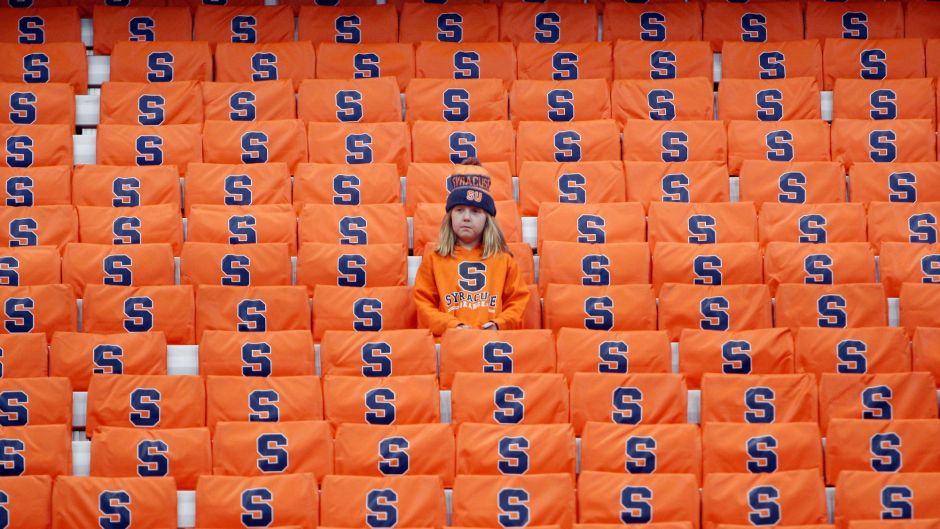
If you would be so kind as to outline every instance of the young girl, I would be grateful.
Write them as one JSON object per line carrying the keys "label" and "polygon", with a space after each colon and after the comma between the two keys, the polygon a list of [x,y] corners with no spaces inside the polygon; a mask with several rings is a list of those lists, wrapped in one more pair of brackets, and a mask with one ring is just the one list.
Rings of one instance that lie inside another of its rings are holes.
{"label": "young girl", "polygon": [[529,291],[522,278],[496,219],[495,203],[489,192],[491,179],[476,159],[471,158],[463,162],[448,179],[447,185],[449,193],[436,251],[425,253],[416,278],[414,289],[419,325],[428,327],[436,337],[451,328],[466,329],[515,329],[521,327],[524,311],[529,299]]}

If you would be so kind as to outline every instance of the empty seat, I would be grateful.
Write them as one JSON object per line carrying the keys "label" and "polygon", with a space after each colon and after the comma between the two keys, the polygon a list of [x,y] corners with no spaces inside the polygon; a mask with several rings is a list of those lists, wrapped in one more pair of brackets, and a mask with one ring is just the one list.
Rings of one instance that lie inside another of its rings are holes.
{"label": "empty seat", "polygon": [[244,332],[257,332],[287,330],[310,330],[311,323],[307,292],[302,286],[247,286],[237,287],[218,285],[199,285],[196,297],[196,338],[198,343],[204,330],[224,330]]}
{"label": "empty seat", "polygon": [[703,77],[693,77],[658,80],[647,80],[619,79],[613,82],[611,93],[611,103],[614,118],[622,125],[629,119],[639,119],[659,121],[686,120],[710,120],[714,118],[714,99],[711,80]]}
{"label": "empty seat", "polygon": [[202,527],[222,527],[240,524],[244,521],[248,523],[271,523],[274,519],[283,524],[293,524],[303,529],[313,529],[317,526],[318,510],[317,485],[313,474],[286,474],[245,477],[234,476],[203,475],[198,479],[196,491],[196,523]]}
{"label": "empty seat", "polygon": [[607,83],[600,79],[580,79],[562,81],[550,80],[520,80],[513,83],[510,99],[510,109],[514,125],[518,126],[520,121],[549,121],[562,122],[609,119],[611,115],[610,90]]}
{"label": "empty seat", "polygon": [[180,283],[198,285],[252,286],[291,285],[291,267],[289,251],[286,243],[265,243],[241,245],[213,243],[188,242],[183,245],[180,264]]}
{"label": "empty seat", "polygon": [[298,24],[298,40],[312,42],[316,45],[323,43],[370,44],[375,43],[398,43],[399,21],[394,6],[367,4],[363,5],[347,2],[343,2],[328,6],[314,4],[297,6],[302,2],[288,2],[299,8]]}
{"label": "empty seat", "polygon": [[725,163],[728,152],[728,137],[723,123],[719,121],[654,121],[629,119],[623,129],[623,158],[624,162],[641,161],[674,162],[699,161],[716,161]]}
{"label": "empty seat", "polygon": [[761,209],[758,221],[759,238],[763,247],[772,242],[790,242],[814,244],[860,242],[867,241],[866,214],[864,207],[856,203],[806,204],[765,203]]}
{"label": "empty seat", "polygon": [[655,6],[624,4],[608,2],[603,4],[603,40],[614,41],[621,39],[653,42],[672,41],[702,41],[702,9],[700,5],[681,2],[660,4]]}
{"label": "empty seat", "polygon": [[878,201],[893,202],[914,202],[918,201],[933,202],[940,201],[939,188],[934,183],[940,180],[940,164],[928,162],[920,163],[883,163],[855,162],[849,170],[850,200],[865,203]]}
{"label": "empty seat", "polygon": [[40,475],[47,475],[54,478],[63,475],[71,475],[71,434],[69,426],[65,424],[50,424],[46,425],[32,425],[3,428],[2,441],[11,447],[12,460],[5,474],[9,476]]}
{"label": "empty seat", "polygon": [[474,157],[484,162],[506,161],[515,168],[516,156],[516,144],[515,135],[511,123],[505,119],[498,121],[460,122],[419,121],[413,124],[411,141],[413,148],[413,158],[415,162],[458,163],[467,158]]}
{"label": "empty seat", "polygon": [[911,371],[911,356],[910,343],[902,328],[894,327],[870,327],[841,329],[805,327],[799,330],[796,339],[796,364],[798,371],[816,374],[818,378],[824,373],[856,374],[875,373],[902,373]]}
{"label": "empty seat", "polygon": [[648,245],[642,242],[589,245],[574,242],[546,241],[542,246],[539,270],[539,286],[542,294],[550,283],[573,285],[596,286],[634,284],[650,284],[650,257]]}
{"label": "empty seat", "polygon": [[0,19],[4,20],[0,26],[0,42],[5,42],[23,44],[40,44],[56,42],[73,42],[81,40],[81,28],[78,9],[74,7],[33,7],[31,2],[29,7],[14,9],[14,3],[0,10]]}
{"label": "empty seat", "polygon": [[125,428],[154,428],[163,429],[204,427],[206,423],[205,388],[203,378],[192,375],[128,375],[117,376],[93,376],[88,386],[86,434],[90,438],[96,435],[101,427],[110,426]]}
{"label": "empty seat", "polygon": [[0,82],[27,83],[69,83],[76,94],[86,94],[88,87],[88,62],[84,44],[80,42],[55,42],[43,44],[26,44],[0,43]]}
{"label": "empty seat", "polygon": [[451,42],[477,42],[498,41],[500,36],[500,17],[499,6],[474,2],[461,5],[438,5],[420,2],[406,2],[401,6],[398,41],[404,43],[416,43],[424,41]]}
{"label": "empty seat", "polygon": [[934,309],[940,294],[940,288],[928,283],[903,283],[900,289],[900,324],[911,334],[918,327],[940,327],[940,322]]}
{"label": "empty seat", "polygon": [[8,476],[0,477],[0,488],[8,498],[5,507],[10,517],[16,520],[26,519],[40,527],[51,527],[53,478],[43,475],[41,476]]}
{"label": "empty seat", "polygon": [[822,441],[818,425],[812,422],[768,424],[722,423],[713,422],[704,425],[702,436],[704,474],[708,475],[717,473],[756,474],[774,473],[798,470],[815,470],[820,477],[823,470]]}
{"label": "empty seat", "polygon": [[668,331],[671,340],[678,339],[683,329],[695,329],[715,331],[747,330],[773,327],[772,305],[769,289],[764,285],[731,284],[725,285],[696,285],[667,283],[661,288],[659,296],[660,308],[659,329]]}
{"label": "empty seat", "polygon": [[321,490],[322,510],[319,524],[332,527],[356,527],[371,524],[375,525],[397,521],[403,525],[436,527],[445,525],[446,515],[444,495],[441,478],[437,476],[400,476],[376,477],[331,475],[324,478]]}
{"label": "empty seat", "polygon": [[315,376],[286,376],[264,377],[226,376],[209,376],[205,378],[206,396],[206,408],[205,423],[214,434],[217,423],[225,421],[264,423],[269,422],[312,421],[324,419],[320,378]]}
{"label": "empty seat", "polygon": [[655,296],[650,286],[645,284],[631,284],[607,286],[595,286],[556,284],[549,284],[544,293],[543,326],[557,332],[564,327],[573,327],[604,331],[617,330],[655,330],[657,318]]}
{"label": "empty seat", "polygon": [[568,162],[597,161],[607,160],[615,161],[620,159],[620,140],[617,125],[612,119],[591,121],[561,122],[527,121],[519,123],[516,139],[516,173],[520,171],[521,165],[527,161]]}
{"label": "empty seat", "polygon": [[26,246],[10,248],[0,248],[0,286],[27,286],[62,283],[60,255],[56,248],[52,246]]}
{"label": "empty seat", "polygon": [[442,389],[450,389],[456,374],[461,372],[478,373],[555,373],[555,344],[553,335],[548,330],[522,329],[489,331],[481,330],[470,330],[465,333],[448,332],[444,334],[440,344],[440,380]]}
{"label": "empty seat", "polygon": [[570,424],[535,424],[497,425],[468,423],[461,426],[457,434],[456,455],[458,475],[511,475],[565,473],[575,476],[575,438],[573,429]]}
{"label": "empty seat", "polygon": [[[399,174],[396,165],[392,163],[352,164],[331,164],[313,163],[311,164],[298,164],[294,172],[293,199],[295,209],[299,212],[306,203],[342,205],[352,205],[390,203],[399,203],[401,199]],[[289,190],[289,184],[284,191]]]}
{"label": "empty seat", "polygon": [[643,475],[658,474],[693,474],[696,482],[700,484],[702,472],[702,440],[698,424],[641,424],[633,426],[595,422],[588,422],[583,429],[581,441],[581,459],[582,471],[594,471]]}
{"label": "empty seat", "polygon": [[570,528],[576,517],[576,503],[574,477],[569,474],[554,473],[513,476],[460,475],[455,480],[453,490],[452,522],[455,526],[474,527],[496,527],[529,520],[532,525],[553,525],[565,528]]}
{"label": "empty seat", "polygon": [[517,47],[518,75],[519,80],[553,80],[558,81],[584,79],[605,79],[610,81],[613,77],[612,51],[613,47],[610,42],[592,42],[597,37],[591,37],[589,42],[575,42],[564,44],[544,44],[532,42],[520,42]]}
{"label": "empty seat", "polygon": [[701,203],[651,202],[649,209],[649,240],[653,252],[657,242],[677,242],[695,244],[708,244],[738,242],[757,242],[758,220],[753,204],[749,203]]}
{"label": "empty seat", "polygon": [[730,174],[738,174],[744,161],[749,160],[765,160],[777,162],[797,162],[828,161],[832,159],[830,153],[830,128],[827,122],[820,120],[793,120],[781,122],[744,121],[731,121],[728,126],[728,164]]}
{"label": "empty seat", "polygon": [[22,169],[38,166],[53,166],[70,165],[73,161],[72,128],[67,124],[28,125],[0,124],[0,141],[5,146],[0,166]]}
{"label": "empty seat", "polygon": [[195,319],[195,300],[193,287],[188,285],[143,286],[137,287],[88,284],[85,289],[83,309],[83,332],[94,332],[99,333],[164,331],[168,344],[196,344],[194,333]]}
{"label": "empty seat", "polygon": [[[139,477],[94,477],[62,476],[56,480],[56,485],[52,497],[52,511],[53,527],[75,527],[98,524],[100,520],[113,520],[113,516],[128,520],[147,520],[147,524],[151,524],[172,527],[177,519],[177,488],[174,479],[170,477],[149,478]],[[102,517],[103,510],[110,512]],[[106,506],[104,510],[98,509],[102,505]]]}
{"label": "empty seat", "polygon": [[920,39],[833,39],[826,39],[823,54],[825,75],[824,90],[832,90],[836,78],[876,80],[919,78],[925,77],[925,54],[924,41]]}
{"label": "empty seat", "polygon": [[[136,41],[116,41],[113,46],[110,65],[110,81],[148,82],[195,81],[213,81],[213,55],[207,42],[189,42],[181,41],[142,42]],[[79,94],[85,91],[77,90]]]}
{"label": "empty seat", "polygon": [[826,449],[826,482],[834,485],[843,471],[872,471],[885,473],[906,472],[937,472],[940,468],[940,459],[935,451],[930,448],[935,437],[940,431],[940,421],[933,419],[901,419],[885,421],[876,421],[860,419],[833,419],[829,426]]}
{"label": "empty seat", "polygon": [[181,214],[178,206],[169,204],[152,205],[123,208],[88,206],[81,206],[77,208],[79,220],[79,238],[84,242],[96,244],[129,245],[149,243],[170,243],[174,255],[178,255],[181,249],[183,240],[183,231]]}
{"label": "empty seat", "polygon": [[210,430],[200,427],[151,430],[140,428],[101,427],[92,439],[90,476],[113,477],[173,477],[181,490],[195,490],[197,480],[200,475],[212,473]]}
{"label": "empty seat", "polygon": [[759,210],[765,202],[792,203],[796,204],[813,203],[833,203],[845,201],[845,176],[843,166],[837,162],[806,162],[796,161],[784,162],[752,159],[742,161],[739,173],[739,191],[741,200],[754,202]]}
{"label": "empty seat", "polygon": [[333,447],[329,424],[324,421],[286,421],[282,422],[217,422],[212,447],[212,474],[232,476],[255,476],[285,474],[312,474],[318,480],[333,472]]}
{"label": "empty seat", "polygon": [[610,203],[581,204],[573,203],[543,203],[539,209],[538,218],[538,243],[540,247],[543,241],[569,241],[583,243],[641,242],[646,240],[646,222],[644,209],[640,203]]}
{"label": "empty seat", "polygon": [[[765,281],[775,293],[778,286],[784,283],[826,284],[869,283],[876,283],[874,256],[870,244],[863,242],[855,242],[820,244],[806,244],[795,242],[770,242],[764,249],[764,269]],[[882,264],[882,281],[884,281],[884,269]]]}
{"label": "empty seat", "polygon": [[841,284],[832,285],[822,284],[791,284],[780,284],[777,290],[775,305],[775,326],[795,329],[799,327],[837,328],[883,326],[887,326],[887,299],[882,285],[871,283]]}
{"label": "empty seat", "polygon": [[306,204],[302,210],[299,222],[300,239],[302,243],[314,242],[350,245],[373,244],[399,244],[405,247],[408,243],[407,225],[401,204],[370,204],[355,206],[338,206],[327,204]]}
{"label": "empty seat", "polygon": [[904,34],[904,14],[902,5],[867,1],[849,5],[838,5],[820,2],[814,2],[806,4],[806,39],[826,39],[831,38],[854,39],[885,39],[902,38]]}
{"label": "empty seat", "polygon": [[652,282],[654,290],[657,294],[665,283],[679,283],[701,285],[757,284],[763,282],[760,249],[756,243],[723,243],[711,245],[690,244],[683,242],[659,242],[653,253]]}
{"label": "empty seat", "polygon": [[40,205],[72,205],[71,178],[72,169],[67,165],[23,168],[16,168],[0,167],[0,186],[4,190],[0,195],[2,199],[2,205],[26,207]]}
{"label": "empty seat", "polygon": [[203,92],[195,81],[179,81],[163,83],[109,81],[103,84],[101,88],[100,124],[151,125],[201,124],[203,120]]}
{"label": "empty seat", "polygon": [[788,329],[761,329],[719,332],[695,329],[683,329],[679,337],[679,371],[685,375],[690,389],[699,389],[701,378],[705,373],[715,373],[739,375],[760,374],[783,374],[794,373],[794,350],[793,339]]}
{"label": "empty seat", "polygon": [[710,42],[714,51],[721,51],[723,42],[730,41],[738,41],[748,43],[754,42],[761,43],[799,40],[804,38],[803,14],[801,7],[789,2],[762,2],[758,5],[740,5],[733,3],[710,2],[705,4],[703,16],[703,39]]}
{"label": "empty seat", "polygon": [[882,527],[892,527],[903,522],[884,522],[888,520],[915,520],[940,518],[940,498],[937,494],[936,481],[940,476],[938,472],[884,473],[853,471],[846,471],[841,473],[836,486],[836,504],[840,506],[835,515],[836,525],[842,527],[850,523],[853,528],[852,520],[877,520]]}
{"label": "empty seat", "polygon": [[833,91],[833,119],[859,119],[882,120],[909,119],[936,119],[936,80],[927,78],[872,80],[839,78],[835,80]]}
{"label": "empty seat", "polygon": [[234,331],[210,330],[204,331],[199,342],[199,373],[204,376],[308,376],[316,374],[314,362],[313,345],[310,333],[305,328],[296,330],[268,331],[249,333]]}
{"label": "empty seat", "polygon": [[202,135],[202,124],[194,124],[151,126],[109,124],[99,126],[97,130],[96,149],[96,162],[103,165],[130,166],[153,166],[174,165],[181,175],[185,175],[189,164],[203,162]]}
{"label": "empty seat", "polygon": [[831,89],[828,85],[823,88],[823,57],[821,41],[815,40],[798,40],[783,42],[726,42],[722,49],[722,79],[762,79],[766,80],[805,77],[815,78],[821,89]]}
{"label": "empty seat", "polygon": [[508,88],[517,77],[517,59],[514,45],[508,42],[460,43],[422,42],[415,47],[415,78],[435,78],[460,80],[465,79],[492,78],[501,79]]}
{"label": "empty seat", "polygon": [[938,329],[934,327],[916,327],[913,332],[912,344],[913,364],[913,370],[930,372],[934,376],[935,380],[940,380],[940,364],[938,364],[938,357],[936,346],[938,342],[934,341],[938,335]]}
{"label": "empty seat", "polygon": [[611,331],[600,333],[591,330],[569,327],[558,330],[556,335],[557,355],[557,370],[566,376],[567,382],[571,383],[576,373],[615,373],[619,374],[636,373],[671,373],[671,351],[668,335],[663,331]]}
{"label": "empty seat", "polygon": [[547,202],[556,203],[602,203],[623,202],[625,198],[625,191],[623,165],[618,159],[580,162],[528,161],[520,163],[519,176],[520,214],[536,216],[542,204]]}
{"label": "empty seat", "polygon": [[294,32],[293,12],[289,6],[282,5],[276,6],[254,5],[249,6],[201,5],[196,8],[193,21],[194,31],[194,40],[209,42],[212,46],[223,43],[254,44],[293,41]]}
{"label": "empty seat", "polygon": [[670,521],[688,521],[697,529],[701,506],[697,492],[699,479],[693,474],[643,474],[585,471],[578,478],[579,523],[612,524],[620,522],[635,522],[639,524]]}
{"label": "empty seat", "polygon": [[0,334],[0,346],[4,351],[3,373],[5,378],[23,378],[46,377],[50,372],[50,361],[47,346],[47,337],[42,334],[35,333],[31,334]]}
{"label": "empty seat", "polygon": [[175,284],[173,253],[172,247],[167,243],[155,243],[128,245],[96,244],[87,243],[72,243],[67,245],[62,258],[62,282],[73,287],[77,297],[81,297],[87,284],[103,284],[127,286],[170,285]]}
{"label": "empty seat", "polygon": [[[247,206],[273,204],[289,204],[291,200],[290,173],[286,164],[281,162],[260,163],[262,164],[240,163],[225,164],[217,163],[193,163],[184,181],[185,215],[190,218],[193,205],[231,206]],[[239,208],[232,208],[225,211],[237,212]]]}
{"label": "empty seat", "polygon": [[65,425],[67,431],[71,431],[72,419],[72,389],[68,378],[43,376],[34,378],[3,379],[0,383],[0,389],[4,395],[3,399],[11,411],[0,420],[0,426],[5,427],[47,425]]}
{"label": "empty seat", "polygon": [[831,132],[832,144],[832,160],[842,162],[848,169],[856,162],[900,163],[911,162],[932,162],[937,160],[935,129],[931,120],[921,119],[881,121],[837,119],[833,121]]}
{"label": "empty seat", "polygon": [[598,32],[596,11],[589,5],[564,3],[548,6],[523,2],[508,2],[501,6],[499,20],[499,40],[517,43],[562,44],[596,41]]}
{"label": "empty seat", "polygon": [[480,373],[460,372],[454,376],[452,386],[452,421],[456,424],[471,423],[508,424],[552,424],[568,422],[569,400],[564,377],[560,374],[550,373]]}
{"label": "empty seat", "polygon": [[[0,300],[3,304],[0,333],[6,334],[27,333],[44,333],[49,340],[56,331],[77,331],[76,297],[70,286],[58,284],[10,287],[0,289]],[[87,318],[84,331],[91,330]]]}
{"label": "empty seat", "polygon": [[365,164],[377,162],[386,163],[396,163],[400,175],[404,173],[411,158],[412,149],[407,124],[399,122],[367,123],[324,123],[310,122],[307,129],[309,162],[316,163],[328,163]]}
{"label": "empty seat", "polygon": [[[411,78],[415,76],[415,54],[410,44],[397,43],[346,44],[338,43],[321,43],[317,49],[317,64],[316,77],[323,79],[338,79],[384,77],[396,77],[401,91],[405,90]],[[311,74],[308,78],[315,77]]]}
{"label": "empty seat", "polygon": [[428,424],[368,425],[346,423],[340,425],[336,432],[335,450],[336,474],[374,477],[410,475],[427,475],[440,477],[444,486],[452,486],[454,477],[455,445],[454,430],[447,424],[434,423]]}
{"label": "empty seat", "polygon": [[879,421],[887,421],[895,419],[937,419],[936,390],[932,376],[928,373],[918,372],[908,373],[880,373],[858,374],[824,373],[820,376],[819,391],[820,426],[825,436],[831,419],[861,419]]}
{"label": "empty seat", "polygon": [[701,412],[701,423],[720,422],[752,423],[757,424],[807,422],[816,423],[819,415],[817,382],[812,375],[806,374],[735,375],[723,374],[707,374],[702,375]]}
{"label": "empty seat", "polygon": [[102,5],[94,7],[92,20],[93,26],[93,52],[100,55],[110,55],[116,43],[129,41],[150,40],[162,42],[171,41],[185,41],[193,39],[192,16],[188,8],[184,6],[169,7],[140,5],[128,6],[113,6]]}
{"label": "empty seat", "polygon": [[699,161],[677,162],[645,161],[629,161],[624,164],[627,182],[627,200],[642,202],[646,208],[652,202],[726,202],[730,201],[728,168],[723,161]]}
{"label": "empty seat", "polygon": [[406,117],[409,124],[419,120],[460,122],[467,121],[492,121],[508,119],[508,98],[506,88],[501,80],[489,78],[455,80],[418,78],[411,81],[405,93],[407,113]]}
{"label": "empty seat", "polygon": [[405,375],[420,375],[437,374],[436,356],[433,337],[426,329],[402,329],[370,332],[344,331],[333,330],[325,332],[321,341],[320,358],[321,373],[325,376],[332,375],[348,376],[381,377]]}
{"label": "empty seat", "polygon": [[713,54],[707,42],[697,41],[687,41],[646,42],[638,40],[618,40],[613,47],[614,79],[657,80],[702,77],[709,81],[713,80],[714,65]]}
{"label": "empty seat", "polygon": [[275,42],[254,44],[238,43],[223,43],[218,45],[215,51],[216,72],[215,81],[238,83],[287,79],[292,80],[295,91],[303,80],[317,77],[314,49],[310,42],[300,41],[298,42]]}
{"label": "empty seat", "polygon": [[[386,77],[357,79],[308,79],[301,83],[297,96],[297,117],[306,122],[382,122],[391,121],[396,122],[402,120],[402,105],[398,85],[394,79]],[[412,105],[408,105],[409,112]]]}
{"label": "empty seat", "polygon": [[918,2],[909,6],[905,6],[904,33],[906,37],[911,38],[935,39],[940,38],[940,27],[937,23],[937,16],[940,12],[935,5],[928,2]]}
{"label": "empty seat", "polygon": [[827,505],[824,484],[818,469],[755,474],[733,473],[717,473],[706,475],[702,488],[703,524],[704,529],[713,529],[720,523],[744,525],[770,525],[778,522],[782,525],[798,525],[821,524],[827,522]]}
{"label": "empty seat", "polygon": [[75,121],[75,99],[73,86],[65,83],[30,84],[18,82],[0,83],[0,122],[25,125],[40,124],[66,124],[74,127]]}
{"label": "empty seat", "polygon": [[262,82],[205,82],[201,84],[205,120],[250,121],[262,121],[293,119],[298,117],[293,85],[290,79],[281,79]]}
{"label": "empty seat", "polygon": [[298,254],[296,283],[307,287],[312,295],[318,285],[335,285],[349,287],[405,286],[408,280],[407,247],[399,243],[383,244],[349,245],[312,242],[301,244]]}
{"label": "empty seat", "polygon": [[296,253],[296,217],[290,204],[269,204],[248,206],[196,205],[192,209],[189,217],[187,241],[232,244],[275,243],[286,243],[292,256]]}
{"label": "empty seat", "polygon": [[379,331],[417,328],[416,311],[412,292],[410,287],[403,286],[350,288],[338,286],[322,285],[314,291],[313,302],[315,308],[313,324],[314,340],[319,341],[327,330]]}
{"label": "empty seat", "polygon": [[881,202],[873,202],[869,204],[868,221],[868,239],[877,250],[883,242],[904,242],[916,244],[936,244],[938,240],[936,221],[940,212],[940,202],[893,203]]}
{"label": "empty seat", "polygon": [[769,121],[800,120],[817,120],[821,118],[819,85],[814,77],[795,77],[770,81],[758,79],[725,79],[720,83],[718,93],[718,118],[724,120],[746,120]]}
{"label": "empty seat", "polygon": [[324,378],[324,385],[323,389],[325,418],[335,427],[344,423],[379,425],[423,424],[440,422],[439,390],[435,375],[417,375],[394,377],[382,377],[342,376],[332,375]]}
{"label": "empty seat", "polygon": [[622,425],[653,424],[678,424],[687,422],[687,389],[683,375],[668,373],[639,373],[619,374],[597,373],[576,373],[571,384],[571,422],[577,434],[581,434],[587,422],[601,422]]}
{"label": "empty seat", "polygon": [[[120,166],[87,164],[76,166],[71,184],[72,203],[78,206],[98,206],[119,208],[161,204],[171,204],[178,207],[180,203],[180,183],[179,174],[176,167],[171,165],[151,166]],[[34,201],[38,200],[39,190],[35,191]]]}
{"label": "empty seat", "polygon": [[0,245],[10,247],[35,246],[56,246],[61,252],[68,243],[78,242],[78,221],[77,214],[72,206],[59,205],[57,206],[36,206],[27,208],[9,207],[0,207],[0,222],[8,227],[5,233],[0,232]]}
{"label": "empty seat", "polygon": [[879,266],[880,280],[884,285],[887,297],[898,297],[901,287],[903,283],[931,283],[940,282],[940,247],[935,244],[913,244],[905,242],[884,242],[881,246]]}
{"label": "empty seat", "polygon": [[307,160],[307,140],[305,128],[302,121],[298,119],[249,122],[236,122],[213,120],[206,121],[204,125],[203,158],[206,163],[238,164],[254,164],[272,162],[284,162],[292,173],[296,165]]}
{"label": "empty seat", "polygon": [[[418,205],[422,203],[445,203],[448,195],[447,183],[449,176],[455,171],[454,164],[448,161],[443,163],[409,163],[406,177],[405,210],[407,215],[413,216]],[[494,161],[481,163],[491,180],[490,192],[496,201],[513,201],[512,169],[508,161]],[[526,214],[524,207],[519,213]]]}

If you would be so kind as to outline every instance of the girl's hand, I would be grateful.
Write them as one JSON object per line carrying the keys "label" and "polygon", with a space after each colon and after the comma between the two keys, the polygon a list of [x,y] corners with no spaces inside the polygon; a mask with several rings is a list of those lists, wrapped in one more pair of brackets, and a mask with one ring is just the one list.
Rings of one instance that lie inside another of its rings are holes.
{"label": "girl's hand", "polygon": [[489,321],[481,326],[481,329],[488,330],[498,330],[498,326],[495,322],[491,321]]}

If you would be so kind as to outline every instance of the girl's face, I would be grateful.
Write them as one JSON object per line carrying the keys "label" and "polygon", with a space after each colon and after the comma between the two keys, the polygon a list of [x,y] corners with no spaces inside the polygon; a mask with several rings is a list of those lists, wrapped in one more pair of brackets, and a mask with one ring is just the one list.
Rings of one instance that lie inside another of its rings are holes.
{"label": "girl's face", "polygon": [[453,230],[461,244],[466,247],[471,248],[477,245],[480,241],[486,221],[487,213],[482,209],[474,206],[458,205],[451,210],[451,224]]}

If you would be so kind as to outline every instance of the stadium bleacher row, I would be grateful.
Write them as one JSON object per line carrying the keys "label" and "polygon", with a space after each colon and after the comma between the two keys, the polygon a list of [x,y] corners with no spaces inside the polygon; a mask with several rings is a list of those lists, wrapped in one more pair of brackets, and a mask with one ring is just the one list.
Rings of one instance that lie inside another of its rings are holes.
{"label": "stadium bleacher row", "polygon": [[[593,2],[291,0],[156,0],[6,0],[0,14],[0,529],[471,528],[610,529],[638,524],[654,529],[940,529],[940,285],[940,164],[937,160],[940,1]],[[434,248],[453,164],[478,157],[490,175],[499,219],[531,296],[521,329],[451,331],[436,339],[418,320],[411,286],[424,253]]]}

